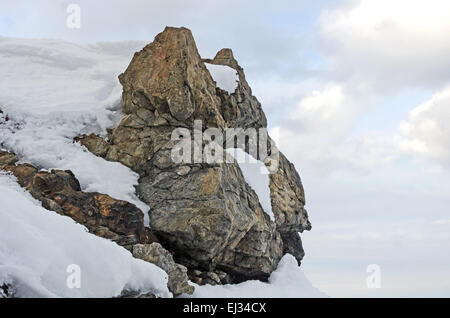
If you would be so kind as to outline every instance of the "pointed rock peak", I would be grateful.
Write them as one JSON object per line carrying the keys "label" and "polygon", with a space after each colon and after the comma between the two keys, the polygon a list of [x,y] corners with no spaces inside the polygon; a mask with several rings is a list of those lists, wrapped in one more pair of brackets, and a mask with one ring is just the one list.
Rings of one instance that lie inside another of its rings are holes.
{"label": "pointed rock peak", "polygon": [[171,121],[175,120],[185,123],[190,118],[189,124],[193,122],[193,118],[215,123],[219,126],[223,126],[219,108],[220,100],[216,95],[215,85],[199,55],[194,38],[190,30],[185,28],[166,27],[164,31],[158,34],[153,42],[149,44],[142,50],[135,54],[130,64],[125,72],[118,77],[123,87],[123,111],[127,114],[136,114],[139,109],[143,108],[153,112],[156,110],[166,120]]}
{"label": "pointed rock peak", "polygon": [[193,45],[195,46],[195,42],[191,31],[184,27],[172,27],[166,26],[163,32],[160,33],[155,37],[155,41],[161,43],[176,43],[180,46]]}
{"label": "pointed rock peak", "polygon": [[222,65],[230,67],[236,70],[239,76],[239,80],[248,92],[251,94],[251,89],[248,84],[245,77],[244,70],[239,64],[235,58],[234,59],[233,51],[229,48],[223,48],[218,52],[214,58],[215,59],[203,59],[204,63],[209,63],[217,65]]}
{"label": "pointed rock peak", "polygon": [[240,67],[238,63],[234,58],[232,50],[229,48],[224,48],[219,51],[211,62],[212,63],[214,64],[225,65],[233,68],[239,71]]}

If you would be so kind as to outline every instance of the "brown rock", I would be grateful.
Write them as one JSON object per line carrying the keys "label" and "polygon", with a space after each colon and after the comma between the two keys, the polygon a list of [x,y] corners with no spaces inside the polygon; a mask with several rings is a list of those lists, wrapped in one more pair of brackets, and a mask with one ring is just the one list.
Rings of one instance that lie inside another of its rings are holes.
{"label": "brown rock", "polygon": [[97,156],[104,157],[105,157],[109,149],[109,144],[102,138],[94,134],[89,134],[91,135],[84,135],[80,137],[76,137],[74,141],[80,142],[84,145],[93,153]]}
{"label": "brown rock", "polygon": [[[82,191],[79,183],[71,171],[52,170],[51,172],[39,171],[34,167],[28,164],[7,165],[2,168],[6,171],[11,172],[17,179],[19,184],[28,190],[32,196],[42,202],[43,207],[69,217],[86,226],[92,233],[112,240],[129,249],[135,244],[151,242],[152,238],[150,231],[144,227],[144,216],[141,210],[131,203],[115,199],[107,195],[99,193],[87,193]],[[2,157],[6,157],[5,153]]]}
{"label": "brown rock", "polygon": [[219,51],[213,59],[203,59],[207,63],[228,66],[236,70],[239,76],[239,82],[236,91],[231,95],[217,87],[217,93],[221,101],[221,113],[224,119],[227,123],[227,127],[233,127],[246,129],[250,127],[256,128],[267,127],[267,120],[260,103],[252,94],[252,90],[246,80],[243,68],[238,63],[234,58],[232,50],[228,48],[226,48]]}
{"label": "brown rock", "polygon": [[168,274],[168,288],[176,297],[184,293],[189,294],[193,294],[195,288],[188,283],[187,269],[185,266],[175,263],[171,254],[158,243],[153,243],[151,244],[138,244],[134,246],[132,252],[134,257],[141,259],[148,262],[152,263],[161,268]]}
{"label": "brown rock", "polygon": [[0,150],[0,169],[3,169],[4,166],[9,165],[13,165],[17,162],[19,161],[19,160],[16,155],[10,152]]}

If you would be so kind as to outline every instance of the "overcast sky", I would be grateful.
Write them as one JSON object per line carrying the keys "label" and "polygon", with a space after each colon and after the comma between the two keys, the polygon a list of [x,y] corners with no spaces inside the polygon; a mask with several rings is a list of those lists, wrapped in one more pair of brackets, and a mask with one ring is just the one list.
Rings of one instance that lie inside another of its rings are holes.
{"label": "overcast sky", "polygon": [[[300,1],[157,1],[119,0],[97,1],[24,0],[0,2],[0,36],[30,38],[54,38],[77,42],[136,40],[149,42],[167,25],[191,28],[202,57],[213,57],[223,46],[232,48],[268,118],[270,129],[278,129],[280,147],[295,164],[303,180],[307,197],[307,206],[313,226],[312,232],[303,234],[306,255],[303,265],[304,272],[315,286],[331,296],[450,296],[450,83],[450,2],[446,0],[400,0]],[[67,6],[75,2],[81,7],[81,29],[70,29],[66,26]],[[382,285],[380,289],[368,289],[366,285],[368,264],[378,264],[381,269]]]}

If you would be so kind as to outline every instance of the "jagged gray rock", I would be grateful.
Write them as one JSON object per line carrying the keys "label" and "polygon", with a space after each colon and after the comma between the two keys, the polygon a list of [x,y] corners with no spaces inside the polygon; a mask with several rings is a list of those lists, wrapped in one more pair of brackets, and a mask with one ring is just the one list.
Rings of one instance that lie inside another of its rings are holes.
{"label": "jagged gray rock", "polygon": [[[300,177],[293,164],[281,153],[279,153],[278,165],[278,169],[270,175],[270,184],[272,209],[275,216],[278,233],[280,231],[284,246],[283,249],[285,253],[289,253],[295,256],[300,265],[300,263],[305,254],[302,245],[299,233],[305,230],[311,230],[311,224],[308,218],[307,212],[304,208],[305,202],[305,196],[303,186]],[[251,127],[256,128],[267,127],[267,121],[265,115],[259,102],[252,94],[251,89],[246,80],[243,69],[234,58],[232,49],[226,48],[219,51],[213,59],[204,59],[205,62],[218,65],[226,65],[236,70],[239,76],[239,83],[235,93],[230,95],[222,90],[218,89],[218,93],[221,99],[223,113],[229,127],[241,127],[245,129]],[[271,148],[273,141],[269,140],[268,148]]]}
{"label": "jagged gray rock", "polygon": [[138,244],[133,246],[133,257],[152,263],[161,268],[168,274],[168,288],[176,297],[184,293],[189,294],[193,294],[194,290],[193,286],[189,285],[188,281],[187,270],[185,266],[175,263],[172,256],[169,251],[165,250],[159,243],[154,243],[150,244]]}

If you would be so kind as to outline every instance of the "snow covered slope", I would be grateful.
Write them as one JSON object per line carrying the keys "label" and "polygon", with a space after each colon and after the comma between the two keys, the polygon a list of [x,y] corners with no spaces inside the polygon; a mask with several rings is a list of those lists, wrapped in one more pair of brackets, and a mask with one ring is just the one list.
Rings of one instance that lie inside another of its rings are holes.
{"label": "snow covered slope", "polygon": [[[109,297],[118,296],[123,289],[139,290],[143,292],[153,292],[162,297],[170,297],[167,287],[167,273],[152,264],[133,258],[130,252],[112,242],[88,233],[82,225],[77,224],[71,219],[46,210],[17,184],[12,176],[0,173],[0,286],[9,282],[16,290],[16,297]],[[72,264],[80,267],[81,288],[68,288],[67,281],[70,275],[67,271]]]}
{"label": "snow covered slope", "polygon": [[115,198],[132,202],[143,211],[148,225],[148,207],[136,197],[134,187],[137,183],[138,175],[119,163],[108,162],[95,156],[73,142],[73,138],[81,133],[105,133],[107,128],[115,125],[121,116],[121,86],[117,78],[127,67],[135,51],[140,50],[145,44],[138,42],[124,42],[81,45],[53,40],[35,40],[13,39],[0,37],[0,108],[12,119],[0,127],[0,142],[9,150],[16,152],[21,159],[45,169],[71,169],[79,180],[84,191],[105,193]]}

